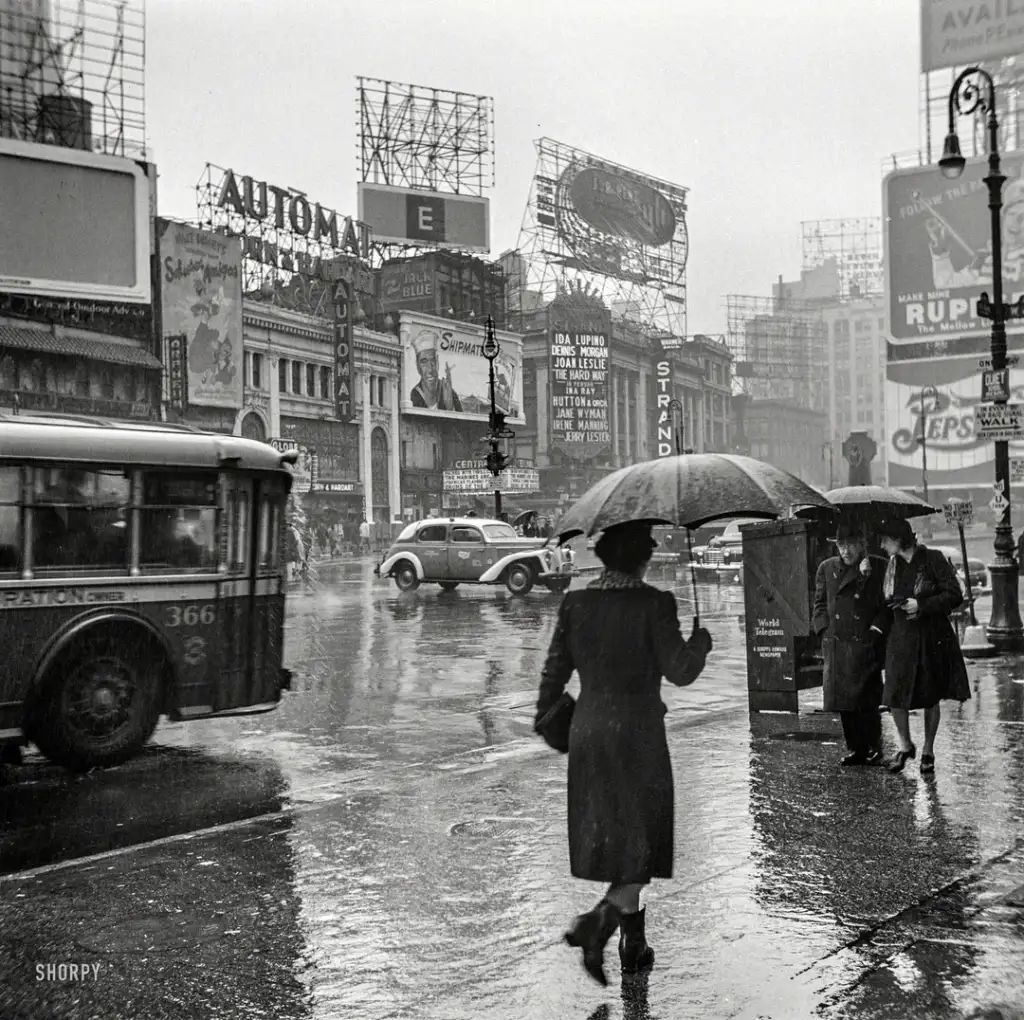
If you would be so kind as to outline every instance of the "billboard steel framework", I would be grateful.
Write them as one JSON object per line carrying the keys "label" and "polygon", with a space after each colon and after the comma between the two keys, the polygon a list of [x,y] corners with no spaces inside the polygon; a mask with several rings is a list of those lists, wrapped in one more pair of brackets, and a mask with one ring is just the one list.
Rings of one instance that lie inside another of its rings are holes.
{"label": "billboard steel framework", "polygon": [[835,259],[839,274],[840,300],[881,295],[884,291],[883,262],[882,222],[880,217],[807,221],[801,222],[803,250],[802,268],[806,271],[820,266],[830,259]]}
{"label": "billboard steel framework", "polygon": [[529,313],[529,303],[547,302],[580,286],[600,298],[615,315],[659,336],[667,346],[678,346],[686,334],[687,189],[548,138],[536,140],[537,161],[516,250],[525,271],[516,290],[523,317]]}
{"label": "billboard steel framework", "polygon": [[145,102],[145,0],[51,0],[43,5],[0,4],[0,137],[45,143],[134,158],[146,159]]}
{"label": "billboard steel framework", "polygon": [[759,296],[727,295],[727,342],[735,360],[733,370],[734,379],[742,392],[755,399],[787,401],[813,410],[825,410],[828,405],[828,362],[825,328],[818,305],[789,298],[784,300]]}

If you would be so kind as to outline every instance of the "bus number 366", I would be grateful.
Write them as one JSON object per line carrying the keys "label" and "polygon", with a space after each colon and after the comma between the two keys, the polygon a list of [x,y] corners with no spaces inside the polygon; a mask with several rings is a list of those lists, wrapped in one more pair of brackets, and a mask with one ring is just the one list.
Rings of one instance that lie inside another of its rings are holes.
{"label": "bus number 366", "polygon": [[166,625],[173,628],[181,626],[192,627],[198,625],[208,626],[214,623],[216,618],[215,607],[211,603],[200,606],[190,605],[184,607],[176,606],[168,606]]}

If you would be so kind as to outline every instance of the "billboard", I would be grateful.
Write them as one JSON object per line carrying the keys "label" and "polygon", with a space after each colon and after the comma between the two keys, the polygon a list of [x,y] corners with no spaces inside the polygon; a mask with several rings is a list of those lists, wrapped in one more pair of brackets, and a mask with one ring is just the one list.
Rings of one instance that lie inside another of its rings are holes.
{"label": "billboard", "polygon": [[186,336],[187,404],[240,409],[243,402],[243,366],[241,248],[239,240],[174,222],[157,219],[157,238],[162,337]]}
{"label": "billboard", "polygon": [[551,329],[549,349],[550,425],[550,446],[561,451],[573,459],[586,460],[598,455],[611,446],[608,375],[609,357],[608,332],[558,329]]}
{"label": "billboard", "polygon": [[384,264],[379,271],[381,308],[384,314],[402,309],[429,312],[435,310],[434,280],[435,272],[424,264],[416,265],[401,264],[393,265]]}
{"label": "billboard", "polygon": [[150,254],[150,187],[146,166],[129,159],[49,145],[0,138],[0,292],[137,305],[151,303]]}
{"label": "billboard", "polygon": [[1013,2],[979,3],[975,0],[921,0],[921,71],[925,72],[948,67],[963,67],[1021,53],[1024,49],[1024,7]]}
{"label": "billboard", "polygon": [[[988,358],[973,356],[924,358],[888,363],[886,384],[886,437],[889,485],[902,488],[922,490],[922,457],[920,439],[924,421],[926,426],[928,486],[931,492],[942,488],[990,490],[995,479],[994,442],[978,435],[977,408],[982,402],[982,373]],[[1024,371],[1019,362],[1010,369],[1010,401],[1024,401]],[[1024,442],[1010,442],[1011,456],[1024,457]],[[934,385],[934,396],[927,388]]]}
{"label": "billboard", "polygon": [[435,192],[421,189],[402,188],[363,182],[358,184],[358,218],[369,226],[375,241],[411,245],[435,244],[446,248],[485,252],[490,250],[489,223],[489,200],[482,197]]}
{"label": "billboard", "polygon": [[[976,316],[976,300],[984,290],[992,297],[991,228],[987,188],[982,179],[987,173],[987,159],[969,160],[960,179],[947,180],[936,167],[896,171],[886,176],[883,187],[886,303],[889,334],[894,344],[945,335],[967,336],[989,333],[990,321]],[[1024,154],[1012,153],[1003,156],[1002,169],[1007,178],[1002,194],[1002,245],[1004,280],[1004,300],[1015,300],[1024,290]]]}
{"label": "billboard", "polygon": [[530,463],[518,461],[495,477],[485,467],[483,461],[457,461],[452,469],[443,471],[443,488],[445,493],[467,495],[482,495],[489,494],[497,490],[507,494],[526,494],[540,491],[539,472]]}
{"label": "billboard", "polygon": [[[400,406],[401,413],[471,420],[486,420],[490,412],[489,365],[482,353],[485,326],[456,321],[403,310],[399,313],[403,371]],[[500,350],[494,362],[496,408],[506,414],[509,425],[524,425],[522,385],[522,337],[498,329],[495,334]]]}

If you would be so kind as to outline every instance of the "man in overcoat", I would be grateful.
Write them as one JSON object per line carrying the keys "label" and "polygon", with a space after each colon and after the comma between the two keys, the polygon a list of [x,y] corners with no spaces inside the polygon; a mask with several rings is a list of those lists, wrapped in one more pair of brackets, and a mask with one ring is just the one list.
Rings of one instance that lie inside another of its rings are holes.
{"label": "man in overcoat", "polygon": [[885,641],[891,620],[882,591],[886,562],[883,558],[867,555],[864,540],[853,525],[840,522],[834,540],[839,554],[822,562],[817,571],[813,612],[813,629],[821,636],[824,665],[824,710],[839,712],[848,749],[840,764],[846,766],[881,764],[881,724],[878,706],[881,702]]}

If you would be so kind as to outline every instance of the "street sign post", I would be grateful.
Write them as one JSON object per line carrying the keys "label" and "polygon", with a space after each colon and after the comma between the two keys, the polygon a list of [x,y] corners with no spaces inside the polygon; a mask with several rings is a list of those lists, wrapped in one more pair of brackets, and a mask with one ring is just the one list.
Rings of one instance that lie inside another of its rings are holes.
{"label": "street sign post", "polygon": [[976,435],[980,438],[998,441],[1003,440],[1016,440],[1024,438],[1024,403],[981,403],[976,406],[975,415]]}
{"label": "street sign post", "polygon": [[981,401],[986,402],[1005,402],[1009,400],[1009,369],[1002,370],[987,370],[982,372],[982,388]]}
{"label": "street sign post", "polygon": [[959,534],[967,600],[971,626],[978,627],[974,607],[974,599],[971,586],[971,581],[964,530],[964,526],[970,524],[973,519],[973,500],[956,497],[951,497],[942,507],[947,524],[955,524]]}

